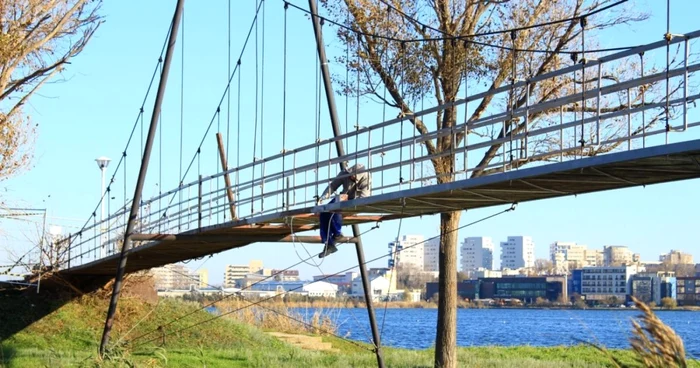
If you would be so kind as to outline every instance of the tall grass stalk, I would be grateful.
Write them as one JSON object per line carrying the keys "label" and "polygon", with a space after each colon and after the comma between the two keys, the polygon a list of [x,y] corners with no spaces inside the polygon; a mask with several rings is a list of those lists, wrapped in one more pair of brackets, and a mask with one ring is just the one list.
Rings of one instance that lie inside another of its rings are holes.
{"label": "tall grass stalk", "polygon": [[[305,315],[293,310],[283,304],[276,304],[260,306],[250,306],[250,301],[234,300],[217,302],[215,305],[219,312],[224,313],[236,311],[225,316],[245,324],[252,325],[264,330],[273,330],[277,332],[292,333],[336,334],[337,326],[330,316],[332,314],[322,308],[315,308],[311,316]],[[304,323],[298,321],[304,321]]]}

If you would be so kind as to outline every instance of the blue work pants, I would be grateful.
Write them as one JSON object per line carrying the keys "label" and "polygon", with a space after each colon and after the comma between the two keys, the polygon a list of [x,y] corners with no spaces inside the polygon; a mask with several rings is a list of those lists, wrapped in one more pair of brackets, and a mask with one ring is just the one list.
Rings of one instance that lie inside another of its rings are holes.
{"label": "blue work pants", "polygon": [[[321,239],[323,244],[334,244],[333,238],[337,236],[342,236],[341,228],[342,228],[342,213],[325,212],[321,212],[320,215],[320,231]],[[328,204],[336,202],[337,198],[335,198]]]}

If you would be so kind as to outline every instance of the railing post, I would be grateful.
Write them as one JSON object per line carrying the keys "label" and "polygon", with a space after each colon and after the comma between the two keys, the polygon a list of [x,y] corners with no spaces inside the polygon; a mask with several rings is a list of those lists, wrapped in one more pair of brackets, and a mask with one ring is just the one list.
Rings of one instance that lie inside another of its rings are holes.
{"label": "railing post", "polygon": [[199,175],[198,184],[198,231],[201,231],[202,225],[202,200],[203,192],[202,175]]}
{"label": "railing post", "polygon": [[70,262],[71,264],[71,246],[69,245],[73,244],[71,242],[71,235],[69,232],[68,241],[68,262],[67,260],[68,269],[72,268],[71,267]]}
{"label": "railing post", "polygon": [[290,191],[289,193],[290,185],[290,181],[289,177],[286,177],[286,189],[285,191],[286,195],[285,210],[289,211],[290,201]]}

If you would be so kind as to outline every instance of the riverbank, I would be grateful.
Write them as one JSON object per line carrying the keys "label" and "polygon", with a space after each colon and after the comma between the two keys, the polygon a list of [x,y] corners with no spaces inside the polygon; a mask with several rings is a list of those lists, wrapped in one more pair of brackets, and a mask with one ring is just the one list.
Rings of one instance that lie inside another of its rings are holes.
{"label": "riverbank", "polygon": [[[546,304],[506,305],[493,305],[479,304],[461,300],[457,304],[458,309],[531,309],[554,310],[579,310],[583,309],[587,310],[622,311],[633,309],[628,307],[623,308],[602,306],[588,307],[550,303]],[[278,300],[274,299],[266,302],[266,305],[274,306],[280,308],[311,308],[318,309],[353,308],[363,309],[367,307],[364,302],[356,299],[339,299],[320,299],[304,301],[292,300],[294,301]],[[404,309],[437,309],[437,303],[430,301],[409,302],[407,301],[389,301],[387,302],[375,302],[375,308]],[[651,310],[658,311],[691,311],[700,312],[700,307],[686,306],[670,308],[666,308],[658,306],[653,306]],[[238,305],[235,301],[231,302],[227,301],[216,303],[217,307],[226,307],[230,304]],[[205,299],[202,303],[208,303]]]}
{"label": "riverbank", "polygon": [[[0,333],[3,338],[0,344],[0,360],[2,367],[67,367],[71,366],[110,367],[134,366],[138,367],[193,366],[220,367],[376,367],[376,360],[369,346],[326,335],[321,337],[320,342],[330,345],[328,349],[317,350],[301,347],[273,336],[267,327],[258,328],[238,321],[228,316],[218,318],[203,310],[195,303],[162,299],[148,303],[137,297],[123,298],[120,303],[112,336],[113,347],[103,362],[96,355],[107,305],[107,298],[88,295],[64,304],[39,320],[8,337],[8,331],[14,331],[13,323],[28,322],[21,319],[34,318],[34,311],[39,308],[38,300],[24,296],[7,296],[0,298]],[[562,347],[549,348],[529,347],[485,347],[459,348],[459,366],[500,367],[614,367],[611,358],[590,346]],[[384,348],[388,367],[432,367],[433,350],[412,350]],[[629,350],[613,350],[612,354],[630,364],[634,362],[634,353]],[[307,335],[308,331],[299,326],[297,333]],[[275,313],[261,315],[264,320]]]}

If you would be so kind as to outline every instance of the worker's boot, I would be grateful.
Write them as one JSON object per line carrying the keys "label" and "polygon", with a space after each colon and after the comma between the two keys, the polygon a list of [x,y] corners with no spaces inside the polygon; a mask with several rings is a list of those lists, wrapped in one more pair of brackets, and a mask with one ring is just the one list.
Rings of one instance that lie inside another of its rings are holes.
{"label": "worker's boot", "polygon": [[319,254],[319,258],[323,258],[327,256],[336,252],[337,252],[337,246],[336,248],[335,243],[332,239],[325,247],[323,252]]}

